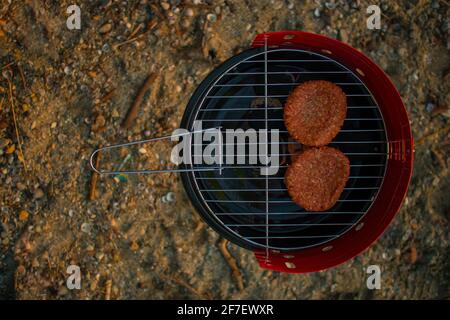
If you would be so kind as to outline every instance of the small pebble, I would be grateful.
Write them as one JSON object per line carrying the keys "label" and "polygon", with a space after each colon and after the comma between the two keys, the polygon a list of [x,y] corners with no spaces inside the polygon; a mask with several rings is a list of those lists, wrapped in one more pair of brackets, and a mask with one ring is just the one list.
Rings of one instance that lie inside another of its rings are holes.
{"label": "small pebble", "polygon": [[151,131],[149,130],[144,130],[143,135],[148,138],[149,137],[151,136]]}
{"label": "small pebble", "polygon": [[118,109],[113,109],[111,113],[111,116],[114,118],[120,117],[120,115],[118,111],[116,110]]}
{"label": "small pebble", "polygon": [[17,270],[16,270],[18,274],[24,274],[26,271],[25,267],[23,265],[19,265],[17,268]]}
{"label": "small pebble", "polygon": [[333,2],[325,2],[325,6],[326,8],[331,10],[336,8],[336,4]]}
{"label": "small pebble", "polygon": [[[127,180],[127,175],[123,174],[118,174],[113,178],[116,183],[122,183],[127,182],[128,178]],[[122,205],[121,206],[122,208]]]}
{"label": "small pebble", "polygon": [[427,112],[431,112],[435,109],[436,105],[434,103],[430,102],[429,102],[427,103],[426,104],[426,110]]}
{"label": "small pebble", "polygon": [[162,2],[161,5],[161,7],[165,10],[169,10],[170,8],[170,4],[166,2]]}
{"label": "small pebble", "polygon": [[57,138],[60,143],[64,142],[67,137],[66,135],[62,134],[58,134]]}
{"label": "small pebble", "polygon": [[217,16],[215,14],[211,13],[208,13],[206,17],[208,21],[213,22],[213,23],[217,21]]}
{"label": "small pebble", "polygon": [[102,50],[105,54],[106,53],[110,52],[110,45],[107,43],[106,43],[102,46]]}
{"label": "small pebble", "polygon": [[65,66],[64,68],[64,72],[66,75],[70,75],[72,72],[72,68],[69,66]]}
{"label": "small pebble", "polygon": [[43,190],[41,188],[37,188],[34,193],[34,197],[35,199],[39,199],[43,197],[45,196],[43,195],[45,195]]}
{"label": "small pebble", "polygon": [[139,248],[139,246],[137,242],[136,241],[132,241],[131,245],[130,247],[132,251],[137,251]]}
{"label": "small pebble", "polygon": [[26,189],[26,185],[20,182],[18,182],[16,186],[18,190],[22,191]]}
{"label": "small pebble", "polygon": [[316,8],[314,11],[314,16],[316,17],[320,17],[321,13],[319,8]]}
{"label": "small pebble", "polygon": [[89,233],[91,231],[91,227],[90,223],[85,222],[85,224],[84,222],[81,226],[81,231],[85,233]]}
{"label": "small pebble", "polygon": [[97,132],[101,130],[105,125],[106,124],[106,120],[104,116],[100,114],[96,117],[93,125],[92,126],[92,130],[93,132]]}
{"label": "small pebble", "polygon": [[194,10],[191,8],[187,8],[185,12],[185,15],[189,17],[195,16],[194,15]]}
{"label": "small pebble", "polygon": [[162,202],[165,203],[171,203],[175,201],[175,193],[173,192],[168,192],[164,197],[163,195]]}
{"label": "small pebble", "polygon": [[107,24],[102,25],[99,30],[100,33],[103,34],[110,32],[112,28],[112,25],[109,23],[105,23]]}
{"label": "small pebble", "polygon": [[119,225],[116,219],[114,218],[112,218],[110,222],[111,226],[111,227],[114,231],[118,232],[120,229]]}
{"label": "small pebble", "polygon": [[33,268],[36,268],[40,266],[39,262],[37,258],[35,258],[32,260],[32,264],[31,264]]}
{"label": "small pebble", "polygon": [[137,151],[139,151],[139,153],[143,154],[147,154],[147,150],[145,148],[141,148]]}
{"label": "small pebble", "polygon": [[185,19],[184,18],[181,22],[181,26],[185,29],[189,28],[191,24],[191,22],[189,20]]}

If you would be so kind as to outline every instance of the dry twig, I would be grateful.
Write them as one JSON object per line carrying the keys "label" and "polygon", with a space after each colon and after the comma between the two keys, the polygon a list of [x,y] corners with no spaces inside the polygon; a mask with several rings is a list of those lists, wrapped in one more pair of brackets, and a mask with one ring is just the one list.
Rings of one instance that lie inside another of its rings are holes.
{"label": "dry twig", "polygon": [[21,64],[17,64],[17,67],[19,71],[21,78],[23,86],[25,90],[29,91],[27,83],[25,78],[24,73],[21,66],[19,65]]}
{"label": "dry twig", "polygon": [[416,146],[421,145],[427,140],[430,138],[436,137],[437,136],[441,133],[446,132],[449,130],[450,130],[450,124],[448,124],[448,125],[430,134],[424,136],[416,141],[415,144]]}
{"label": "dry twig", "polygon": [[139,108],[145,95],[150,88],[151,84],[152,85],[156,78],[156,74],[150,74],[146,79],[143,85],[139,91],[123,122],[121,126],[125,129],[128,129],[133,123],[138,114]]}
{"label": "dry twig", "polygon": [[105,288],[105,300],[109,300],[111,299],[111,295],[112,281],[113,280],[109,279],[107,281],[106,279]]}
{"label": "dry twig", "polygon": [[242,273],[239,268],[235,258],[232,256],[227,247],[229,242],[229,241],[225,239],[221,241],[220,246],[220,250],[225,259],[232,270],[232,273],[237,283],[239,289],[242,290],[244,289],[244,283]]}
{"label": "dry twig", "polygon": [[113,89],[110,91],[101,98],[100,101],[103,103],[109,101],[113,96],[115,92],[115,89]]}
{"label": "dry twig", "polygon": [[139,32],[142,27],[142,24],[139,24],[131,33],[127,38],[127,40],[129,40],[134,37],[137,33],[138,32]]}
{"label": "dry twig", "polygon": [[113,48],[116,49],[122,46],[123,45],[134,42],[135,41],[139,39],[142,35],[142,34],[138,36],[127,40],[117,44],[113,45]]}
{"label": "dry twig", "polygon": [[14,101],[13,97],[12,84],[10,77],[8,75],[4,75],[4,77],[7,81],[8,82],[9,92],[8,91],[12,114],[13,116],[13,120],[15,128],[16,137],[19,148],[19,159],[23,164],[26,171],[27,168],[22,148],[22,142],[19,133],[18,129],[18,125],[16,116],[15,111]]}
{"label": "dry twig", "polygon": [[161,274],[160,273],[160,277],[164,279],[175,283],[187,289],[187,290],[203,299],[212,299],[212,297],[208,294],[206,293],[204,294],[199,291],[191,286],[187,283],[181,279],[177,277],[172,277]]}
{"label": "dry twig", "polygon": [[203,35],[202,33],[202,36],[201,47],[203,55],[205,59],[208,59],[209,55],[209,50],[207,46],[207,42],[208,38],[207,33],[208,21],[206,18],[202,28]]}
{"label": "dry twig", "polygon": [[122,46],[136,41],[143,37],[145,35],[156,27],[158,23],[156,20],[157,19],[153,19],[148,23],[147,28],[147,30],[136,36],[134,36],[135,32],[134,32],[124,41],[113,45],[113,49],[117,49]]}
{"label": "dry twig", "polygon": [[5,69],[15,64],[15,61],[13,61],[1,67],[1,70]]}

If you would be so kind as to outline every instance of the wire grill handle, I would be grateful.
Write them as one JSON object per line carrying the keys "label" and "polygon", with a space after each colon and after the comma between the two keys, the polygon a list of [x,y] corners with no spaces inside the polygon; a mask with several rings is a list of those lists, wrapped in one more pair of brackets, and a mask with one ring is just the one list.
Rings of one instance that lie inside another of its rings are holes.
{"label": "wire grill handle", "polygon": [[[94,159],[96,154],[102,151],[120,148],[123,147],[127,147],[143,143],[159,141],[167,139],[171,139],[173,137],[178,137],[211,130],[219,130],[221,133],[221,126],[216,128],[211,128],[179,134],[174,135],[151,138],[152,139],[139,140],[126,143],[111,145],[103,147],[97,149],[91,154],[89,162],[91,169],[95,172],[99,174],[109,175],[126,174],[152,174],[156,173],[177,172],[188,172],[215,171],[217,170],[221,173],[223,169],[222,164],[222,154],[219,155],[219,166],[198,168],[188,168],[170,169],[148,170],[125,170],[107,171],[103,171],[98,168],[96,168]],[[219,149],[221,153],[222,151],[223,144],[222,139],[222,134],[219,134]]]}

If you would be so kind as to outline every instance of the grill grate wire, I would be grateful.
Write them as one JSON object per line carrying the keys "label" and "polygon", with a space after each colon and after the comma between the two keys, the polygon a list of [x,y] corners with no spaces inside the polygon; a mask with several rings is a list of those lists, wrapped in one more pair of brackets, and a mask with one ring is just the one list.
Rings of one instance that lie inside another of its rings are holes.
{"label": "grill grate wire", "polygon": [[[190,128],[189,134],[214,129],[219,130],[219,164],[209,166],[204,164],[187,166],[179,169],[112,171],[98,171],[93,165],[93,157],[98,151],[166,139],[171,137],[161,137],[104,147],[95,151],[91,156],[90,162],[93,169],[102,174],[137,173],[181,172],[190,174],[199,193],[202,204],[221,225],[243,241],[254,247],[265,248],[265,260],[269,260],[269,249],[289,251],[316,246],[340,236],[357,223],[369,209],[376,197],[384,176],[388,152],[386,134],[382,115],[373,97],[356,75],[335,61],[321,55],[296,49],[268,49],[266,38],[264,46],[256,53],[237,63],[216,79],[204,95],[196,111],[195,120],[200,120],[208,126],[202,129]],[[305,80],[322,79],[332,81],[341,86],[347,96],[348,110],[343,128],[331,144],[349,157],[351,170],[348,183],[336,205],[327,212],[308,213],[291,200],[283,183],[284,173],[292,158],[302,146],[290,139],[282,117],[283,105],[291,90]],[[259,154],[234,155],[237,164],[228,165],[222,161],[223,149],[230,144],[222,141],[222,131],[232,129],[279,129],[281,141],[245,142],[237,145],[265,147],[264,164],[254,165],[244,165],[240,162]],[[282,159],[277,176],[260,176],[260,169],[267,168],[268,148],[276,144],[281,150],[275,154]],[[196,144],[194,140],[190,147],[207,147],[207,143]],[[202,156],[192,152],[192,160]],[[293,55],[301,58],[291,59]]]}
{"label": "grill grate wire", "polygon": [[[259,52],[237,63],[215,80],[201,100],[194,120],[202,120],[205,129],[221,126],[223,130],[237,128],[280,129],[279,155],[283,162],[277,176],[259,176],[259,169],[266,165],[221,164],[222,172],[191,172],[204,205],[217,221],[238,237],[255,247],[264,248],[268,259],[269,249],[287,251],[298,250],[322,244],[342,235],[359,221],[369,209],[375,199],[383,179],[388,154],[386,133],[383,118],[376,102],[369,91],[354,73],[330,58],[318,54],[296,49],[268,48],[266,42]],[[282,118],[283,105],[291,90],[305,80],[323,79],[339,84],[346,94],[348,102],[348,114],[342,129],[331,145],[339,149],[349,157],[351,165],[350,178],[337,204],[327,212],[309,213],[291,201],[283,182],[284,173],[294,153],[286,149],[290,146],[299,147],[298,143],[290,140]],[[272,143],[266,141],[266,152]],[[223,141],[221,149],[228,144]],[[244,142],[246,148],[252,144]],[[247,153],[244,157],[253,156]]]}

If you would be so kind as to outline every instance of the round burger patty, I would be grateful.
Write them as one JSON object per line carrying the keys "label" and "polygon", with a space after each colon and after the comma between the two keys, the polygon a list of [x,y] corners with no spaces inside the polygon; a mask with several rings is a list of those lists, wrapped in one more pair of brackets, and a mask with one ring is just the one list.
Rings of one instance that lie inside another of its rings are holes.
{"label": "round burger patty", "polygon": [[287,99],[284,109],[284,123],[291,136],[300,143],[311,146],[322,146],[330,143],[340,130],[346,117],[347,105],[346,96],[342,89],[333,83],[328,81],[318,80],[303,82],[293,90]]}
{"label": "round burger patty", "polygon": [[344,188],[349,177],[350,169],[350,164],[348,158],[339,150],[329,147],[309,148],[298,155],[293,162],[288,168],[285,175],[285,183],[289,194],[294,202],[308,211],[324,211],[332,208],[339,198]]}

